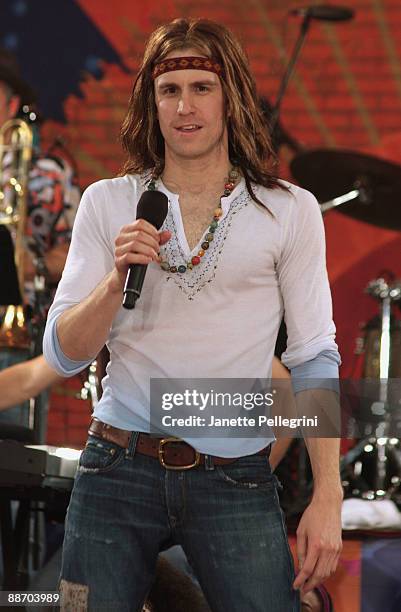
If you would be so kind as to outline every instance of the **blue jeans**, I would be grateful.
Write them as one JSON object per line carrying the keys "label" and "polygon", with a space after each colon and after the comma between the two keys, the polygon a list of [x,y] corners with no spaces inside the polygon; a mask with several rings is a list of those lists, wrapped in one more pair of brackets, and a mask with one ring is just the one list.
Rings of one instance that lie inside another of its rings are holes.
{"label": "blue jeans", "polygon": [[158,552],[176,544],[182,546],[213,612],[300,612],[299,595],[292,588],[294,569],[276,489],[276,481],[265,456],[257,455],[242,458],[229,465],[206,469],[202,466],[186,471],[165,470],[156,459],[135,452],[137,434],[132,434],[128,450],[91,435],[81,457],[67,514],[60,587],[64,603],[61,610],[87,610],[94,612],[114,610],[140,612],[153,580]]}

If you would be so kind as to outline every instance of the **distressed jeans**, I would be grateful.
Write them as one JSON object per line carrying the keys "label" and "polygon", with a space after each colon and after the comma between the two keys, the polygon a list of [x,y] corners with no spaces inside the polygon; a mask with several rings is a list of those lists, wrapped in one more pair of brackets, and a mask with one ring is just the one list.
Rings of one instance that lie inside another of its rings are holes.
{"label": "distressed jeans", "polygon": [[140,612],[153,581],[158,553],[178,543],[182,546],[210,607],[213,612],[300,612],[299,594],[292,589],[294,569],[276,489],[276,479],[271,473],[266,456],[256,455],[241,458],[226,466],[201,466],[185,471],[167,470],[155,459],[135,452],[137,434],[133,433],[128,450],[91,435],[81,457],[67,514],[60,585],[62,604],[61,610],[74,612],[99,611]]}

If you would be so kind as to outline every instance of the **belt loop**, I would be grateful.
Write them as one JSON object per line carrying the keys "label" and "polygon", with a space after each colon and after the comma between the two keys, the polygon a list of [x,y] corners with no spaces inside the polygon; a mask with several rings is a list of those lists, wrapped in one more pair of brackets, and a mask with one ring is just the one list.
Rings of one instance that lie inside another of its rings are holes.
{"label": "belt loop", "polygon": [[139,435],[139,432],[138,432],[133,431],[131,435],[128,448],[126,450],[126,457],[133,458],[135,454]]}
{"label": "belt loop", "polygon": [[212,471],[216,468],[215,467],[213,460],[211,456],[207,454],[205,454],[205,463],[204,461],[206,471]]}

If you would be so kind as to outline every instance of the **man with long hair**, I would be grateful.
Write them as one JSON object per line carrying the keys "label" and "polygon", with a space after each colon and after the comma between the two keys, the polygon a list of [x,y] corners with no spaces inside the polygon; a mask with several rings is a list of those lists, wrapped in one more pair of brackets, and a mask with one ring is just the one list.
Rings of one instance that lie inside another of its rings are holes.
{"label": "man with long hair", "polygon": [[[213,612],[287,612],[299,610],[299,589],[308,592],[335,570],[341,547],[340,513],[342,494],[338,468],[339,440],[308,438],[315,485],[313,498],[301,520],[297,535],[300,572],[295,576],[274,480],[268,461],[273,436],[181,439],[171,442],[150,436],[149,382],[154,378],[265,379],[270,378],[275,341],[284,311],[288,332],[288,346],[283,358],[302,397],[304,380],[312,375],[324,379],[338,376],[338,356],[324,253],[324,232],[319,208],[313,196],[301,188],[280,181],[268,170],[271,148],[246,55],[234,36],[224,27],[206,20],[178,20],[158,28],[148,41],[122,129],[122,140],[128,155],[122,176],[90,185],[81,202],[63,277],[49,315],[44,342],[46,360],[63,375],[72,375],[89,363],[107,341],[111,358],[77,473],[67,516],[60,587],[64,610],[140,610],[152,583],[158,551],[181,543]],[[167,216],[161,231],[142,219],[135,221],[137,201],[146,189],[163,191],[169,202]],[[130,264],[148,264],[147,276],[134,313],[121,308],[124,281]]]}

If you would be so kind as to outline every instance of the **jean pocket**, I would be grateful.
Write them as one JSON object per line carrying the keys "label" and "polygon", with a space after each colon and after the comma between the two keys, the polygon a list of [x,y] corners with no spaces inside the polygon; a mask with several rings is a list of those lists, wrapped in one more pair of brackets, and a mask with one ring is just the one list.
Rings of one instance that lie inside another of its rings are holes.
{"label": "jean pocket", "polygon": [[276,483],[276,478],[271,472],[270,466],[265,456],[253,456],[239,459],[232,463],[222,466],[220,465],[216,466],[216,473],[219,478],[228,485],[234,486],[238,488],[251,489],[265,489],[263,490],[273,489]]}
{"label": "jean pocket", "polygon": [[124,458],[125,453],[125,449],[114,443],[96,436],[90,435],[88,439],[85,447],[81,454],[78,466],[78,472],[83,473],[98,473],[109,472],[118,466]]}

